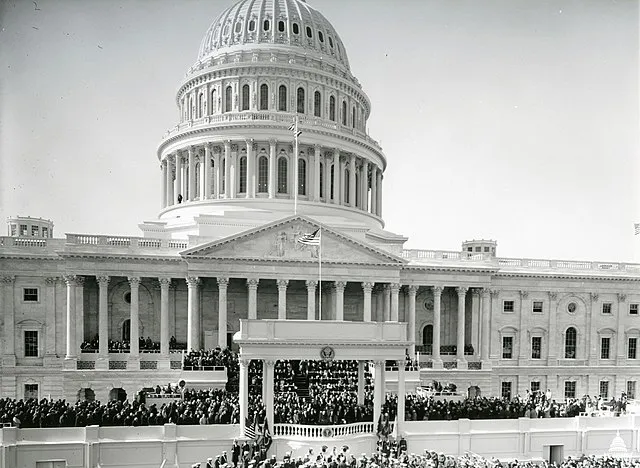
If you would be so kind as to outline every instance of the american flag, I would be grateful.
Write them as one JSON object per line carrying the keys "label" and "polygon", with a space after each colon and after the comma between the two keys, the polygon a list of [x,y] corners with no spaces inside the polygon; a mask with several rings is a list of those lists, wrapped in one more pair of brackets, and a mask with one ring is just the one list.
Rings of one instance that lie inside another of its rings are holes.
{"label": "american flag", "polygon": [[297,242],[304,245],[316,246],[320,246],[320,229],[318,229],[314,232],[309,234],[306,234],[302,236],[297,239]]}
{"label": "american flag", "polygon": [[298,137],[300,136],[302,132],[297,129],[297,122],[293,122],[289,128],[289,132],[290,131],[294,133],[294,137]]}
{"label": "american flag", "polygon": [[639,235],[640,233],[640,223],[635,223],[634,226],[635,231],[635,235]]}
{"label": "american flag", "polygon": [[245,421],[245,436],[248,438],[255,440],[257,435],[256,434],[256,427],[255,423],[250,419],[252,418],[247,417]]}

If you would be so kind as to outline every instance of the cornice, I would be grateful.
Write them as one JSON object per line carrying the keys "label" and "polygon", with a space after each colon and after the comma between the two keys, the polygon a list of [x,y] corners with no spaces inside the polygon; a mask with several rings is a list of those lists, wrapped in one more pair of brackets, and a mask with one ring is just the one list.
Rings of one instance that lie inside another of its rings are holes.
{"label": "cornice", "polygon": [[[277,347],[303,346],[307,348],[314,346],[330,346],[340,348],[405,348],[410,345],[410,342],[397,342],[375,341],[344,343],[336,343],[324,341],[319,341],[302,340],[298,341],[292,341],[278,342]],[[273,348],[274,342],[269,340],[239,339],[235,342],[242,345],[268,345]]]}
{"label": "cornice", "polygon": [[481,273],[494,274],[499,270],[488,267],[483,268],[481,267],[462,267],[439,265],[412,265],[403,265],[402,269],[408,271],[414,270],[423,271],[441,271],[452,272],[475,273]]}
{"label": "cornice", "polygon": [[61,259],[81,258],[108,259],[123,260],[149,260],[159,262],[181,262],[183,257],[177,256],[170,256],[134,254],[103,253],[105,254],[90,252],[60,252],[59,255]]}
{"label": "cornice", "polygon": [[0,259],[26,260],[41,260],[54,261],[59,260],[59,256],[57,253],[48,255],[22,253],[18,254],[8,253],[4,253],[0,252]]}
{"label": "cornice", "polygon": [[502,272],[498,271],[495,275],[497,277],[520,278],[533,278],[556,279],[566,280],[567,279],[584,280],[607,281],[640,281],[640,277],[620,276],[583,275],[575,273],[568,273],[564,274],[560,273],[513,272]]}
{"label": "cornice", "polygon": [[[205,255],[201,256],[189,256],[184,258],[185,262],[188,264],[190,260],[213,260],[239,263],[239,261],[244,262],[263,263],[300,264],[302,263],[317,267],[318,261],[315,259],[305,260],[307,259],[290,259],[274,258],[252,257],[244,257],[240,258],[236,257],[221,257],[210,255]],[[398,263],[370,263],[360,262],[338,261],[323,260],[321,265],[356,265],[361,266],[365,265],[379,267],[393,268],[401,271],[402,264]]]}

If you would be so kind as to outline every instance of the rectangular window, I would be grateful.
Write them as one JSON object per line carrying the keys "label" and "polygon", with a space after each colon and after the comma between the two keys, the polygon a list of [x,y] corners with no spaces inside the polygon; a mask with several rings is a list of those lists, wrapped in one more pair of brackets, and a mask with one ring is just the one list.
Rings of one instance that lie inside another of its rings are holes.
{"label": "rectangular window", "polygon": [[573,399],[576,398],[576,382],[574,381],[565,381],[564,390],[564,396],[565,400],[569,399]]}
{"label": "rectangular window", "polygon": [[38,357],[38,331],[24,331],[24,352],[25,357]]}
{"label": "rectangular window", "polygon": [[25,384],[24,387],[24,398],[25,400],[32,399],[39,399],[38,390],[38,384]]}
{"label": "rectangular window", "polygon": [[541,301],[533,301],[532,306],[532,312],[535,313],[539,314],[543,313],[543,302]]}
{"label": "rectangular window", "polygon": [[42,227],[42,237],[48,237],[48,228],[46,227]]}
{"label": "rectangular window", "polygon": [[612,303],[608,302],[606,302],[602,304],[602,313],[605,314],[612,314]]}
{"label": "rectangular window", "polygon": [[26,302],[38,302],[39,298],[38,297],[38,289],[36,288],[23,288],[23,301]]}
{"label": "rectangular window", "polygon": [[538,337],[534,336],[531,341],[531,351],[532,349],[531,358],[534,359],[541,359],[542,337]]}
{"label": "rectangular window", "polygon": [[601,359],[609,359],[610,353],[610,338],[608,337],[602,337],[601,340]]}
{"label": "rectangular window", "polygon": [[635,399],[636,397],[636,381],[627,381],[627,387],[626,385],[627,393],[627,398],[630,399]]}
{"label": "rectangular window", "polygon": [[471,247],[467,247],[467,251],[469,252],[473,252],[473,248]]}
{"label": "rectangular window", "polygon": [[26,224],[21,224],[20,227],[20,235],[23,236],[27,236],[28,234],[28,228]]}
{"label": "rectangular window", "polygon": [[609,385],[609,381],[600,381],[599,386],[599,394],[602,399],[608,400]]}
{"label": "rectangular window", "polygon": [[13,237],[15,237],[17,234],[17,226],[15,224],[11,224],[10,230],[11,234],[9,234]]}
{"label": "rectangular window", "polygon": [[530,391],[533,393],[540,391],[540,381],[531,381],[530,384]]}
{"label": "rectangular window", "polygon": [[490,252],[490,248],[488,247],[484,247],[484,251],[485,253],[489,253]]}
{"label": "rectangular window", "polygon": [[32,224],[31,231],[31,235],[34,237],[38,237],[39,235],[39,226],[33,226]]}
{"label": "rectangular window", "polygon": [[507,300],[503,301],[503,312],[507,313],[511,313],[514,312],[514,301],[512,300]]}
{"label": "rectangular window", "polygon": [[502,358],[505,359],[512,359],[513,351],[513,337],[503,337],[503,343]]}
{"label": "rectangular window", "polygon": [[511,399],[511,394],[512,384],[509,380],[509,382],[503,381],[501,384],[501,397],[505,399]]}
{"label": "rectangular window", "polygon": [[637,357],[637,337],[633,337],[628,339],[628,359],[636,359]]}
{"label": "rectangular window", "polygon": [[639,304],[637,303],[631,303],[629,306],[629,314],[632,315],[638,315],[638,308]]}

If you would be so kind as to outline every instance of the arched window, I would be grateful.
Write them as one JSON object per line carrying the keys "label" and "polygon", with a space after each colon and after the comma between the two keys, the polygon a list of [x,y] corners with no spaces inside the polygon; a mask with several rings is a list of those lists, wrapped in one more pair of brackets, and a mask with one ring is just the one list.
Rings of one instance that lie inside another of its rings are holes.
{"label": "arched window", "polygon": [[300,157],[298,160],[298,195],[306,195],[306,161]]}
{"label": "arched window", "polygon": [[295,35],[298,35],[299,33],[299,27],[297,23],[293,23],[292,26],[292,30]]}
{"label": "arched window", "polygon": [[235,25],[235,33],[240,33],[242,29],[242,24],[239,20]]}
{"label": "arched window", "polygon": [[288,172],[287,161],[286,157],[280,157],[278,160],[278,193],[285,194],[287,193],[287,180]]}
{"label": "arched window", "polygon": [[258,162],[258,193],[268,193],[268,158],[265,156],[260,156]]}
{"label": "arched window", "polygon": [[217,93],[215,88],[211,92],[211,102],[209,108],[209,112],[210,114],[214,114],[217,107]]}
{"label": "arched window", "polygon": [[241,156],[239,164],[239,178],[240,176],[239,185],[239,193],[247,193],[247,156]]}
{"label": "arched window", "polygon": [[263,23],[263,30],[265,31],[269,31],[270,27],[270,21],[268,20],[264,20]]}
{"label": "arched window", "polygon": [[248,84],[244,84],[242,88],[242,111],[249,110],[250,93],[250,89]]}
{"label": "arched window", "polygon": [[285,85],[280,85],[278,92],[279,97],[278,104],[278,110],[281,111],[287,111],[287,89]]}
{"label": "arched window", "polygon": [[260,88],[260,109],[258,110],[268,110],[269,93],[267,84],[262,84]]}
{"label": "arched window", "polygon": [[192,120],[193,118],[193,100],[190,96],[189,98],[188,103],[188,116],[189,120]]}
{"label": "arched window", "polygon": [[300,87],[297,90],[297,112],[300,113],[305,113],[305,93],[304,88]]}
{"label": "arched window", "polygon": [[227,86],[225,90],[225,112],[231,112],[232,108],[232,88],[231,86]]}
{"label": "arched window", "polygon": [[307,26],[306,29],[306,34],[308,38],[312,38],[312,31],[311,27]]}
{"label": "arched window", "polygon": [[354,106],[352,109],[352,128],[355,128],[356,126],[356,109]]}
{"label": "arched window", "polygon": [[319,176],[319,195],[322,199],[324,196],[324,164],[320,161],[319,168],[320,173]]}
{"label": "arched window", "polygon": [[249,31],[252,32],[255,30],[255,20],[252,19],[249,23]]}
{"label": "arched window", "polygon": [[423,345],[426,346],[432,346],[433,342],[433,325],[429,324],[423,328]]}
{"label": "arched window", "polygon": [[317,117],[321,117],[321,94],[319,91],[315,91],[314,94],[314,116]]}
{"label": "arched window", "polygon": [[324,37],[322,32],[320,31],[318,31],[318,37],[321,43],[324,43]]}
{"label": "arched window", "polygon": [[200,118],[204,117],[204,93],[200,92],[202,93],[199,93],[199,113],[198,117]]}
{"label": "arched window", "polygon": [[570,359],[575,359],[576,357],[577,333],[576,329],[573,327],[569,327],[565,333],[565,358]]}
{"label": "arched window", "polygon": [[335,98],[334,96],[330,96],[329,107],[329,116],[330,120],[335,122],[336,120],[336,115],[335,117],[336,109],[336,103]]}
{"label": "arched window", "polygon": [[334,165],[333,163],[330,167],[330,194],[329,194],[331,199],[335,199],[335,197],[334,192],[335,194],[334,185],[335,180],[334,175]]}
{"label": "arched window", "polygon": [[345,126],[347,125],[347,105],[346,101],[342,101],[342,125]]}
{"label": "arched window", "polygon": [[349,169],[345,169],[344,174],[344,202],[346,203],[350,203],[349,197],[350,189],[350,173]]}
{"label": "arched window", "polygon": [[283,32],[285,32],[285,22],[281,20],[281,21],[278,22],[278,31],[282,33]]}

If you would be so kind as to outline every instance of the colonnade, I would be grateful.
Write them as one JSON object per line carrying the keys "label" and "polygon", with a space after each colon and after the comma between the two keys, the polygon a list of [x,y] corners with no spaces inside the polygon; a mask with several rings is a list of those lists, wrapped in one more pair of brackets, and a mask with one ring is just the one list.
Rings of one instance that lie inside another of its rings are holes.
{"label": "colonnade", "polygon": [[[167,155],[161,162],[162,176],[162,207],[200,200],[249,198],[293,198],[295,181],[295,171],[290,142],[279,142],[274,139],[260,143],[248,139],[240,142],[227,140],[218,144],[209,143],[199,146],[190,146]],[[365,158],[333,148],[301,144],[298,165],[298,195],[301,200],[334,204],[362,210],[381,217],[383,171],[376,164]]]}

